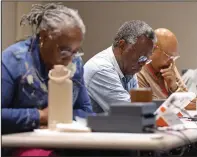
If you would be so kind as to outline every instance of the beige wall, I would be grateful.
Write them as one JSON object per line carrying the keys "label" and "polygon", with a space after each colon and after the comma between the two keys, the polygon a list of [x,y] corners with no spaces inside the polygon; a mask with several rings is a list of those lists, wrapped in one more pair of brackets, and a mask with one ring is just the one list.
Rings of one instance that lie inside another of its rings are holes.
{"label": "beige wall", "polygon": [[160,27],[165,27],[173,31],[177,35],[180,45],[179,50],[181,54],[181,58],[177,61],[177,65],[179,69],[190,68],[197,68],[197,47],[194,45],[197,45],[197,2],[190,3],[186,3],[160,2],[148,2],[144,3],[140,2],[65,2],[64,4],[70,7],[76,8],[82,16],[87,27],[87,32],[86,39],[84,43],[84,49],[86,53],[84,59],[86,60],[92,56],[99,51],[105,48],[110,45],[113,37],[119,27],[124,21],[136,19],[140,19],[145,21],[151,25],[154,29]]}
{"label": "beige wall", "polygon": [[[191,68],[197,68],[196,64],[197,60],[197,49],[195,45],[197,45],[197,3],[195,2],[188,3],[174,2],[148,2],[144,3],[140,2],[65,2],[63,3],[69,7],[78,9],[85,23],[87,28],[87,32],[85,41],[83,47],[85,54],[84,59],[85,61],[101,50],[102,50],[110,45],[113,37],[117,30],[124,21],[136,19],[140,19],[145,21],[151,25],[154,29],[160,27],[165,27],[172,30],[177,36],[180,44],[179,50],[181,54],[181,58],[177,61],[178,69]],[[17,16],[17,26],[19,22],[19,17],[24,13],[28,11],[32,4],[32,2],[18,2],[17,7],[18,11]],[[28,33],[30,31],[26,29],[24,33],[24,28],[17,27],[17,39]]]}
{"label": "beige wall", "polygon": [[15,41],[16,33],[16,2],[2,2],[2,50],[6,48],[7,46],[11,44]]}
{"label": "beige wall", "polygon": [[4,2],[6,1],[2,2],[2,50],[9,46],[9,45],[22,38],[31,34],[31,30],[30,27],[20,27],[20,20],[23,15],[27,13],[28,13],[31,8],[32,4],[37,3],[43,3],[41,2]]}
{"label": "beige wall", "polygon": [[39,1],[37,2],[17,2],[17,11],[16,16],[17,14],[16,19],[17,19],[16,22],[17,20],[16,31],[17,29],[16,35],[16,39],[19,40],[30,35],[31,35],[32,32],[31,27],[28,26],[28,25],[21,27],[20,24],[21,17],[25,14],[27,14],[31,9],[32,5],[36,3],[37,5],[37,3],[41,4],[44,2],[39,2]]}

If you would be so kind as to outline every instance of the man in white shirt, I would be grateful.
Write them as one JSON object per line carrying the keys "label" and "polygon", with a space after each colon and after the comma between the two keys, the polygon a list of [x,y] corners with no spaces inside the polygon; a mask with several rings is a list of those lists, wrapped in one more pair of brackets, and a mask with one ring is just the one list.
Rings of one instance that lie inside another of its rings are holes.
{"label": "man in white shirt", "polygon": [[148,57],[152,54],[153,46],[156,41],[156,37],[153,29],[149,25],[142,21],[138,20],[132,20],[124,23],[119,29],[117,33],[114,38],[112,46],[108,48],[97,54],[88,61],[84,66],[84,77],[86,86],[88,90],[89,95],[92,102],[94,112],[99,113],[108,112],[111,104],[118,103],[130,102],[130,96],[129,91],[133,88],[137,88],[138,86],[137,78],[135,74],[141,70],[142,66],[151,61]]}

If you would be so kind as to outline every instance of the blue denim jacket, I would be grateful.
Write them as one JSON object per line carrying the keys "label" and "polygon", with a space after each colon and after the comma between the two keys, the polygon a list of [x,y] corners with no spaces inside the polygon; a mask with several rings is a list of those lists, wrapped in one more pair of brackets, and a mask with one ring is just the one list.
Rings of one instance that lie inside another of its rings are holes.
{"label": "blue denim jacket", "polygon": [[[33,37],[23,41],[19,42],[9,47],[3,51],[2,56],[2,106],[2,133],[11,133],[16,132],[29,131],[39,127],[39,114],[38,109],[42,109],[48,106],[48,73],[43,62],[40,57],[38,42],[38,37],[34,38]],[[92,108],[90,104],[90,100],[88,96],[87,91],[84,84],[83,73],[83,66],[81,58],[78,57],[73,59],[77,66],[77,70],[73,77],[73,115],[75,116],[86,117],[88,113],[92,113]]]}

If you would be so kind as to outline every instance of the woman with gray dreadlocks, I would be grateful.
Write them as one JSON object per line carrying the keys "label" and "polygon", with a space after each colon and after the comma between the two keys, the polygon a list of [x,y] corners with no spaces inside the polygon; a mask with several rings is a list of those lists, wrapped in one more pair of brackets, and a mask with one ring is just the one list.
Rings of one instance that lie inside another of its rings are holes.
{"label": "woman with gray dreadlocks", "polygon": [[85,26],[77,11],[71,9],[59,4],[50,3],[45,5],[33,5],[31,11],[26,15],[22,17],[21,25],[28,23],[32,28],[33,32],[33,36],[23,41],[21,41],[10,46],[2,53],[2,73],[1,77],[2,81],[2,131],[3,134],[18,132],[30,131],[45,125],[47,125],[48,109],[48,94],[47,90],[48,74],[49,70],[56,64],[68,65],[71,61],[76,64],[77,69],[72,79],[73,81],[73,115],[76,116],[84,117],[88,114],[92,114],[92,110],[86,88],[85,88],[83,76],[83,67],[81,58],[76,55],[78,53],[84,38],[85,30]]}

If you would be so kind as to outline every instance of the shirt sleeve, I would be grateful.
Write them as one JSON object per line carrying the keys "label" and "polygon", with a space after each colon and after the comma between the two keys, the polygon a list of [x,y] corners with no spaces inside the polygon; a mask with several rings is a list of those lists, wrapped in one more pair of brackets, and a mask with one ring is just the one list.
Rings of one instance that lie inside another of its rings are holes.
{"label": "shirt sleeve", "polygon": [[90,101],[90,99],[88,95],[87,90],[84,83],[84,79],[82,77],[82,81],[81,83],[79,92],[76,103],[77,104],[74,108],[74,114],[75,116],[79,116],[84,118],[88,116],[86,115],[93,115],[96,113],[93,113],[92,107]]}
{"label": "shirt sleeve", "polygon": [[74,105],[74,111],[73,109],[74,115],[75,116],[79,116],[83,118],[85,118],[89,115],[93,115],[96,113],[93,113],[91,102],[88,94],[87,91],[84,81],[84,76],[83,78],[84,72],[83,63],[81,58],[77,60],[78,64],[78,68],[80,69],[79,76],[80,74],[79,79],[80,77],[79,81],[80,85],[79,86],[79,91],[78,96],[76,101],[76,105]]}
{"label": "shirt sleeve", "polygon": [[139,88],[138,80],[137,75],[134,75],[133,80],[133,88]]}
{"label": "shirt sleeve", "polygon": [[96,72],[91,79],[89,84],[88,85],[88,90],[90,94],[92,99],[98,104],[101,105],[99,106],[105,110],[103,111],[108,111],[111,104],[118,103],[130,102],[130,95],[123,87],[120,79],[118,74],[112,69],[103,69],[103,70]]}
{"label": "shirt sleeve", "polygon": [[5,65],[5,64],[2,63],[2,73],[1,77],[2,81],[2,88],[1,92],[2,96],[1,102],[2,101],[1,105],[2,111],[2,134],[9,133],[20,132],[25,131],[29,131],[38,127],[39,125],[39,113],[37,109],[31,108],[21,109],[17,109],[17,105],[15,108],[12,104],[12,103],[14,100],[14,96],[16,89],[17,84],[16,83],[12,77],[11,73],[10,72]]}

